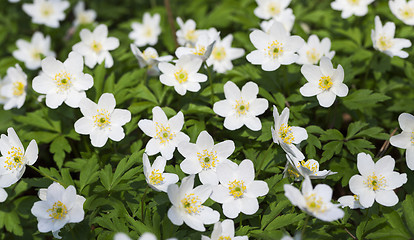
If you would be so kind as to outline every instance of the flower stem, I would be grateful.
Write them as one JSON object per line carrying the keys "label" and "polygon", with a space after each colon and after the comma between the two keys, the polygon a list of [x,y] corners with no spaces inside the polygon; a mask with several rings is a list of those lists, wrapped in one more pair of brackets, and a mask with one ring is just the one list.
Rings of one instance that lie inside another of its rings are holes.
{"label": "flower stem", "polygon": [[210,68],[208,67],[206,63],[205,62],[205,66],[207,70],[208,78],[210,82],[211,94],[211,104],[213,108],[214,102],[214,92],[213,83],[213,79]]}
{"label": "flower stem", "polygon": [[28,166],[43,176],[53,181],[58,183],[63,186],[65,186],[65,185],[61,183],[61,182],[54,178],[42,172],[37,168],[31,165],[26,165]]}
{"label": "flower stem", "polygon": [[[259,164],[258,170],[256,176],[255,175],[256,179],[258,177],[260,173],[264,162],[267,156],[263,158],[263,159]],[[267,151],[272,148],[272,147],[274,144],[273,140],[272,143],[271,143],[266,151]]]}
{"label": "flower stem", "polygon": [[141,217],[143,223],[145,219],[144,212],[144,205],[145,199],[149,188],[148,184],[144,192],[143,196],[141,200]]}
{"label": "flower stem", "polygon": [[311,215],[307,215],[306,220],[305,218],[305,222],[301,233],[301,239],[304,239],[305,232],[310,216]]}

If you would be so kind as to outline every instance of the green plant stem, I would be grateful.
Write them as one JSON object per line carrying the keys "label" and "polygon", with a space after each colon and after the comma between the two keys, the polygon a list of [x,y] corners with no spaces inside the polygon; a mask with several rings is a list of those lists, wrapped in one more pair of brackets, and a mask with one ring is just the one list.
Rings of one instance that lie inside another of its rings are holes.
{"label": "green plant stem", "polygon": [[213,108],[214,102],[214,95],[213,80],[214,80],[211,74],[210,68],[208,67],[206,63],[204,63],[205,66],[207,71],[208,77],[209,83],[210,81],[211,95],[211,104]]}
{"label": "green plant stem", "polygon": [[[259,163],[259,166],[258,171],[255,177],[257,178],[258,177],[260,173],[264,162],[266,158],[262,158],[264,159]],[[274,144],[273,140],[272,142],[266,151],[267,151],[272,148],[272,147]]]}
{"label": "green plant stem", "polygon": [[149,186],[148,184],[144,192],[143,196],[141,200],[141,217],[143,223],[145,219],[144,214],[144,204],[145,200],[149,187]]}
{"label": "green plant stem", "polygon": [[307,215],[306,220],[305,218],[305,222],[301,233],[301,239],[304,239],[305,232],[310,216],[311,215]]}
{"label": "green plant stem", "polygon": [[243,227],[242,226],[242,214],[240,212],[240,224],[239,228]]}
{"label": "green plant stem", "polygon": [[58,183],[63,186],[65,186],[65,185],[61,183],[61,182],[54,178],[42,172],[37,168],[31,165],[26,165],[28,166],[43,176],[53,181]]}

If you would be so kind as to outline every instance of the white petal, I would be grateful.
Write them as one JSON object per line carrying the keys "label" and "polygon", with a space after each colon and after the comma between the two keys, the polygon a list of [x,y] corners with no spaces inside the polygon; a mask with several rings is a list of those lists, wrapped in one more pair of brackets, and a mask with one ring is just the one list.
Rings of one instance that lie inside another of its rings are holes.
{"label": "white petal", "polygon": [[366,176],[371,175],[374,170],[375,166],[374,162],[373,162],[372,158],[369,154],[363,153],[359,153],[357,156],[357,165],[358,169],[362,176]]}
{"label": "white petal", "polygon": [[262,125],[260,119],[257,117],[245,117],[243,121],[247,128],[251,129],[253,131],[258,131],[262,129]]}
{"label": "white petal", "polygon": [[413,132],[414,130],[414,116],[410,114],[406,113],[401,113],[398,119],[400,126],[403,131],[409,132]]}
{"label": "white petal", "polygon": [[111,117],[111,123],[114,124],[121,126],[122,126],[131,121],[131,112],[127,110],[121,109],[116,109],[112,112]]}
{"label": "white petal", "polygon": [[236,218],[239,214],[241,211],[242,206],[241,205],[240,199],[237,199],[237,200],[229,202],[227,202],[223,203],[223,212],[226,217],[231,218]]}
{"label": "white petal", "polygon": [[392,136],[389,141],[390,141],[390,144],[394,146],[399,148],[406,149],[412,145],[411,143],[411,139],[412,133],[410,132],[402,132],[402,133],[395,136]]}
{"label": "white petal", "polygon": [[323,75],[328,76],[332,76],[334,75],[334,71],[332,63],[330,59],[326,57],[322,57],[320,61],[320,69]]}
{"label": "white petal", "polygon": [[375,199],[379,204],[390,207],[393,206],[397,204],[399,200],[397,196],[393,190],[389,190],[387,191],[380,191],[375,194]]}
{"label": "white petal", "polygon": [[374,171],[377,174],[384,174],[389,173],[393,171],[395,166],[395,161],[391,156],[387,155],[378,160],[375,164],[375,166],[373,170],[370,171]]}
{"label": "white petal", "polygon": [[33,165],[36,161],[38,157],[38,153],[39,151],[38,146],[35,140],[31,140],[31,141],[28,146],[25,153],[26,161],[27,161],[26,164],[31,165]]}
{"label": "white petal", "polygon": [[217,114],[222,117],[226,117],[227,116],[234,110],[232,105],[231,104],[228,100],[222,100],[215,103],[214,103],[213,107],[213,111]]}
{"label": "white petal", "polygon": [[247,190],[246,194],[247,196],[252,198],[256,198],[260,196],[264,196],[268,193],[269,189],[267,183],[263,181],[253,181],[247,186]]}
{"label": "white petal", "polygon": [[306,83],[305,85],[300,88],[300,93],[305,97],[309,97],[314,96],[320,94],[323,90],[319,88],[319,86],[317,84],[313,83]]}
{"label": "white petal", "polygon": [[100,128],[95,128],[90,134],[91,144],[95,147],[103,147],[106,143],[108,139],[108,133],[105,132],[105,131],[98,129]]}
{"label": "white petal", "polygon": [[407,148],[406,155],[407,166],[408,166],[410,170],[414,170],[414,147],[409,147],[411,148]]}
{"label": "white petal", "polygon": [[125,134],[123,128],[121,126],[113,125],[112,125],[108,136],[111,140],[116,141],[121,141],[125,136]]}
{"label": "white petal", "polygon": [[251,215],[255,213],[256,213],[259,208],[258,200],[255,198],[251,198],[245,197],[240,199],[241,201],[241,212],[247,215]]}
{"label": "white petal", "polygon": [[92,119],[84,117],[81,118],[75,122],[74,126],[75,130],[77,133],[87,135],[91,133],[93,129],[94,123]]}
{"label": "white petal", "polygon": [[243,126],[243,122],[235,115],[229,115],[231,116],[227,116],[224,121],[224,127],[229,130],[235,130],[241,128]]}
{"label": "white petal", "polygon": [[228,81],[224,86],[224,92],[226,99],[231,100],[239,100],[241,97],[241,93],[239,89],[236,84],[231,81]]}
{"label": "white petal", "polygon": [[183,224],[183,220],[179,211],[176,206],[172,206],[168,211],[167,215],[170,220],[174,225],[178,225],[179,226]]}
{"label": "white petal", "polygon": [[98,108],[100,109],[104,109],[111,113],[114,111],[116,104],[116,102],[113,94],[109,93],[103,93],[99,99],[98,104]]}
{"label": "white petal", "polygon": [[316,96],[318,100],[320,105],[323,107],[327,108],[331,106],[334,102],[336,98],[336,95],[330,91],[324,91]]}

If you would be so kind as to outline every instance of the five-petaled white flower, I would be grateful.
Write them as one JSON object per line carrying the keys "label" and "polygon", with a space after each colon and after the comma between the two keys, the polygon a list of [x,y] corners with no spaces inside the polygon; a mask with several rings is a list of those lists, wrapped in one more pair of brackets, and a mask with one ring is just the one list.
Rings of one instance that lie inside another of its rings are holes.
{"label": "five-petaled white flower", "polygon": [[375,16],[375,30],[373,29],[371,33],[371,38],[373,43],[373,47],[377,50],[383,52],[391,57],[396,56],[403,58],[407,58],[409,56],[408,52],[402,51],[402,48],[406,48],[411,46],[411,41],[407,39],[398,38],[394,38],[395,30],[395,23],[391,22],[387,22],[383,27],[379,16]]}
{"label": "five-petaled white flower", "polygon": [[92,23],[95,21],[97,13],[93,9],[85,10],[85,4],[83,1],[79,1],[81,2],[78,2],[74,9],[75,20],[74,21],[74,25],[77,26],[79,25]]}
{"label": "five-petaled white flower", "polygon": [[339,204],[333,204],[331,201],[333,191],[328,185],[324,184],[319,184],[313,189],[310,178],[305,178],[302,184],[302,192],[293,186],[289,184],[284,184],[285,195],[291,202],[294,205],[300,208],[300,209],[317,218],[324,221],[333,221],[342,218],[344,215],[344,211],[338,208]]}
{"label": "five-petaled white flower", "polygon": [[151,188],[157,191],[160,191],[167,192],[167,189],[170,184],[174,184],[178,182],[179,178],[176,174],[168,173],[163,173],[165,168],[166,163],[166,159],[162,156],[158,156],[155,160],[152,166],[151,165],[147,154],[143,153],[143,170],[146,180],[146,181]]}
{"label": "five-petaled white flower", "polygon": [[207,30],[198,31],[199,35],[198,34],[197,41],[193,44],[195,45],[184,46],[178,47],[175,52],[175,54],[180,60],[183,56],[187,55],[191,55],[199,57],[202,61],[203,61],[207,60],[210,56],[212,52],[214,46],[218,38],[220,33],[214,28],[209,28],[211,29]]}
{"label": "five-petaled white flower", "polygon": [[184,161],[180,165],[182,171],[188,174],[199,174],[199,177],[202,184],[218,185],[218,180],[216,172],[216,167],[231,160],[226,159],[234,152],[235,148],[233,141],[229,140],[224,141],[214,145],[214,141],[211,135],[206,131],[202,131],[199,135],[195,144],[187,142],[183,142],[178,145],[178,151],[185,157]]}
{"label": "five-petaled white flower", "polygon": [[31,210],[32,214],[38,219],[38,230],[43,233],[52,231],[54,237],[60,239],[59,232],[67,223],[76,223],[81,222],[84,218],[84,214],[83,205],[86,199],[82,196],[76,194],[76,189],[71,185],[65,189],[65,188],[58,183],[54,182],[46,190],[42,188],[39,192],[40,201],[35,202]]}
{"label": "five-petaled white flower", "polygon": [[7,74],[2,83],[1,82],[0,94],[1,98],[4,98],[4,107],[3,105],[4,110],[8,110],[12,108],[21,108],[25,101],[26,97],[27,75],[23,71],[17,63],[14,67],[9,67],[7,70]]}
{"label": "five-petaled white flower", "polygon": [[282,23],[287,32],[291,32],[292,29],[295,21],[295,16],[293,13],[292,9],[288,8],[276,17],[273,18],[267,21],[262,21],[260,24],[261,29],[268,34],[271,27],[276,21]]}
{"label": "five-petaled white flower", "polygon": [[270,28],[268,33],[260,30],[254,30],[250,35],[250,40],[257,50],[255,50],[247,55],[246,57],[249,62],[255,65],[260,65],[264,71],[273,71],[277,69],[282,65],[288,65],[297,61],[298,57],[296,53],[304,44],[304,40],[298,36],[291,36],[286,30],[282,23],[275,21]]}
{"label": "five-petaled white flower", "polygon": [[317,64],[321,58],[321,57],[325,56],[331,59],[335,56],[335,51],[330,51],[331,46],[331,42],[329,38],[325,38],[320,41],[318,37],[316,35],[312,35],[308,38],[308,42],[304,44],[304,46],[298,51],[299,55],[299,57],[297,61],[298,64]]}
{"label": "five-petaled white flower", "polygon": [[414,0],[390,0],[389,2],[389,6],[391,11],[395,16],[406,24],[409,25],[414,25]]}
{"label": "five-petaled white flower", "polygon": [[232,81],[228,81],[224,86],[224,94],[227,100],[222,100],[214,103],[213,108],[214,112],[220,116],[225,117],[224,122],[224,128],[231,130],[235,130],[240,128],[244,125],[254,131],[259,131],[262,127],[261,120],[256,116],[263,114],[268,107],[268,101],[263,98],[256,98],[259,91],[257,83],[252,82],[248,82],[243,86],[241,91]]}
{"label": "five-petaled white flower", "polygon": [[182,19],[178,16],[176,20],[180,28],[176,33],[177,39],[177,40],[180,46],[194,46],[197,41],[199,34],[204,30],[197,30],[195,21],[191,19],[189,19],[184,23]]}
{"label": "five-petaled white flower", "polygon": [[244,55],[244,49],[240,48],[231,48],[233,37],[230,33],[222,41],[218,38],[213,48],[212,52],[210,56],[206,62],[208,66],[213,65],[214,70],[219,73],[224,73],[229,70],[233,68],[232,60],[239,58]]}
{"label": "five-petaled white flower", "polygon": [[148,136],[152,138],[149,141],[146,146],[146,153],[150,156],[154,155],[160,152],[163,157],[168,160],[172,159],[175,149],[179,143],[184,141],[187,142],[191,139],[187,135],[181,132],[181,130],[184,124],[184,115],[180,111],[176,115],[169,119],[161,108],[157,106],[152,109],[153,116],[153,120],[143,119],[138,122],[139,128]]}
{"label": "five-petaled white flower", "polygon": [[186,55],[177,60],[175,65],[166,62],[162,62],[157,65],[162,74],[160,76],[160,82],[168,86],[173,86],[176,92],[181,95],[185,95],[187,91],[195,92],[199,91],[201,87],[199,82],[203,82],[207,81],[207,76],[198,72],[202,64],[202,60],[201,59],[191,55]]}
{"label": "five-petaled white flower", "polygon": [[287,8],[291,1],[292,0],[255,0],[258,5],[258,7],[254,9],[254,14],[258,17],[262,19],[276,18],[283,14],[286,10],[292,10],[289,8]]}
{"label": "five-petaled white flower", "polygon": [[295,180],[299,180],[303,178],[304,177],[308,177],[311,179],[324,179],[328,176],[331,175],[336,174],[336,172],[332,172],[329,170],[324,170],[320,171],[319,168],[319,164],[316,160],[312,159],[310,159],[306,161],[299,158],[295,157],[291,154],[286,154],[287,159],[292,169],[287,169],[289,175],[290,175],[294,176]]}
{"label": "five-petaled white flower", "polygon": [[108,27],[104,24],[100,24],[95,28],[93,32],[87,29],[81,29],[80,34],[81,42],[77,43],[71,48],[85,57],[85,65],[90,68],[94,68],[97,63],[100,64],[105,60],[105,67],[109,68],[113,66],[113,59],[109,51],[115,49],[119,47],[119,40],[114,37],[108,37]]}
{"label": "five-petaled white flower", "polygon": [[410,114],[406,113],[401,113],[398,119],[401,130],[402,128],[402,133],[391,137],[390,140],[391,145],[392,145],[399,148],[406,149],[406,159],[407,165],[409,169],[414,170],[414,116]]}
{"label": "five-petaled white flower", "polygon": [[147,73],[152,76],[157,76],[160,72],[158,66],[159,62],[168,62],[172,60],[174,58],[170,55],[162,56],[160,57],[155,49],[151,47],[146,48],[142,53],[134,44],[130,45],[132,51],[134,55],[137,59],[140,67],[142,68],[147,67]]}
{"label": "five-petaled white flower", "polygon": [[235,234],[234,224],[233,220],[229,219],[227,219],[222,222],[219,222],[215,223],[214,228],[211,234],[211,238],[206,236],[202,235],[201,240],[248,240],[248,236],[234,236]]}
{"label": "five-petaled white flower", "polygon": [[216,170],[220,184],[216,186],[213,186],[213,192],[210,198],[219,203],[223,204],[223,212],[226,217],[232,218],[236,218],[239,214],[241,212],[247,215],[251,215],[257,212],[259,208],[257,197],[264,196],[268,193],[269,189],[267,183],[263,181],[254,180],[255,176],[254,166],[252,161],[248,159],[245,159],[238,165],[232,162],[219,165]]}
{"label": "five-petaled white flower", "polygon": [[7,129],[8,136],[2,134],[0,138],[0,151],[2,156],[0,158],[0,188],[5,188],[10,186],[18,181],[22,176],[24,172],[27,165],[33,165],[36,161],[38,157],[38,148],[37,144],[35,140],[31,140],[26,150],[26,152],[14,129],[12,127]]}
{"label": "five-petaled white flower", "polygon": [[399,200],[394,190],[395,189],[400,187],[407,182],[407,176],[405,173],[401,174],[397,172],[393,171],[395,164],[395,160],[389,155],[383,157],[374,163],[371,156],[365,153],[359,153],[357,157],[357,165],[360,175],[353,175],[349,181],[349,185],[351,192],[359,197],[359,202],[363,207],[368,208],[372,206],[375,200],[380,204],[386,206],[393,206],[397,204]]}
{"label": "five-petaled white flower", "polygon": [[202,185],[193,189],[195,175],[191,175],[182,179],[181,187],[175,184],[173,184],[168,187],[168,196],[173,206],[168,211],[168,217],[174,225],[182,225],[184,222],[190,227],[198,231],[206,231],[204,224],[214,224],[220,220],[220,213],[208,207],[202,205],[211,195],[212,190],[210,185]]}
{"label": "five-petaled white flower", "polygon": [[341,65],[338,65],[337,69],[334,69],[331,60],[327,57],[322,57],[320,61],[320,66],[306,64],[302,66],[301,71],[304,76],[308,82],[300,88],[300,93],[306,97],[310,97],[316,95],[319,103],[323,107],[328,108],[333,104],[337,96],[341,97],[345,97],[348,93],[348,89],[347,85],[343,84],[344,76],[344,71]]}
{"label": "five-petaled white flower", "polygon": [[331,2],[331,7],[335,10],[342,11],[341,16],[344,19],[348,18],[353,15],[358,16],[363,16],[367,14],[368,12],[368,5],[375,1],[373,0],[336,0],[333,2]]}
{"label": "five-petaled white flower", "polygon": [[31,4],[27,3],[23,4],[23,9],[28,15],[32,17],[32,22],[38,24],[43,24],[52,28],[58,28],[60,24],[59,25],[59,21],[65,20],[65,15],[64,11],[70,6],[69,2],[65,0],[36,0]]}
{"label": "five-petaled white flower", "polygon": [[155,13],[153,17],[151,17],[151,16],[148,12],[144,13],[142,24],[141,23],[133,22],[131,26],[133,30],[133,31],[129,33],[129,38],[133,40],[135,44],[136,45],[140,47],[147,45],[147,44],[152,46],[156,44],[158,41],[158,36],[159,36],[161,32],[160,21],[160,15]]}
{"label": "five-petaled white flower", "polygon": [[91,75],[83,73],[84,64],[83,63],[83,59],[81,55],[75,52],[71,52],[65,62],[63,63],[53,57],[48,57],[42,60],[42,73],[38,76],[34,78],[32,86],[35,91],[42,94],[46,94],[46,105],[51,108],[54,109],[58,107],[64,102],[69,106],[73,108],[79,107],[80,101],[86,97],[85,91],[89,89],[93,86],[93,79]]}
{"label": "five-petaled white flower", "polygon": [[84,116],[76,121],[74,126],[77,133],[85,135],[90,135],[91,143],[94,147],[103,147],[109,138],[114,141],[121,141],[126,136],[122,127],[131,120],[131,115],[130,111],[122,109],[115,109],[116,103],[115,96],[111,93],[103,93],[99,99],[98,104],[85,97],[79,104],[79,108]]}
{"label": "five-petaled white flower", "polygon": [[359,199],[360,198],[356,195],[345,195],[347,196],[343,196],[338,199],[338,202],[341,204],[342,208],[347,207],[348,207],[351,209],[364,209],[364,207],[360,204]]}

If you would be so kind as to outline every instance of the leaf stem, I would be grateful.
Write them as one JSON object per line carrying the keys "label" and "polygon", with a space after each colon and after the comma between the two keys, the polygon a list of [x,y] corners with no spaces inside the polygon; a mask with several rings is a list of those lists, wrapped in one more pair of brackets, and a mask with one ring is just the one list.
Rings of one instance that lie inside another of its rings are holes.
{"label": "leaf stem", "polygon": [[205,61],[205,66],[207,70],[208,77],[209,83],[210,81],[211,95],[211,104],[213,108],[214,102],[214,95],[213,80],[214,80],[212,76],[210,68],[207,65]]}
{"label": "leaf stem", "polygon": [[301,233],[301,239],[304,239],[305,233],[306,228],[310,217],[310,215],[307,215],[306,220],[305,218],[305,222]]}
{"label": "leaf stem", "polygon": [[61,182],[54,178],[42,172],[37,168],[31,165],[26,165],[28,166],[43,176],[53,181],[54,182],[56,182],[63,186],[65,186],[65,185],[61,183]]}
{"label": "leaf stem", "polygon": [[146,197],[149,187],[148,183],[147,186],[144,192],[143,196],[141,200],[141,217],[143,223],[145,219],[144,210],[144,204]]}
{"label": "leaf stem", "polygon": [[[259,175],[261,171],[261,169],[266,158],[264,156],[263,160],[259,163],[258,171],[255,177],[257,178]],[[271,143],[266,151],[267,151],[272,148],[272,147],[274,144],[273,140],[272,143]]]}

